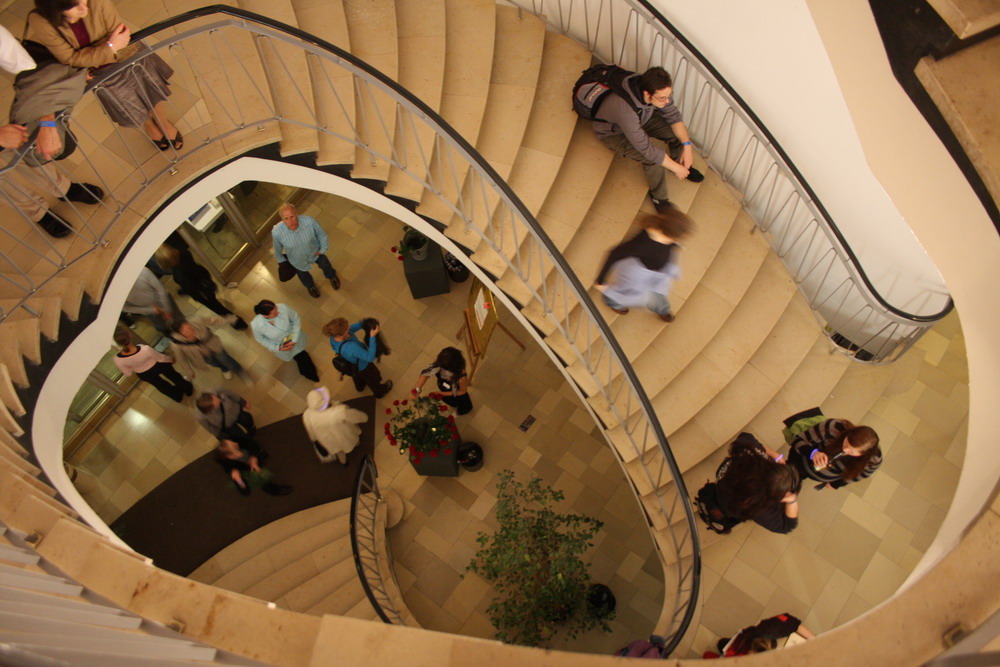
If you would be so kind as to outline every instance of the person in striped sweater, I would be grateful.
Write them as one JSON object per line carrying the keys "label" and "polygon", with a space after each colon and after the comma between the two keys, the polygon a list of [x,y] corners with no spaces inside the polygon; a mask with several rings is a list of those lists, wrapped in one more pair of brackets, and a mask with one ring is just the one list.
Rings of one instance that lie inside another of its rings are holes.
{"label": "person in striped sweater", "polygon": [[868,477],[876,471],[883,461],[883,455],[879,445],[879,437],[873,429],[867,426],[856,426],[845,419],[827,419],[794,436],[790,444],[789,462],[804,476],[822,483],[817,488],[830,487],[836,489]]}

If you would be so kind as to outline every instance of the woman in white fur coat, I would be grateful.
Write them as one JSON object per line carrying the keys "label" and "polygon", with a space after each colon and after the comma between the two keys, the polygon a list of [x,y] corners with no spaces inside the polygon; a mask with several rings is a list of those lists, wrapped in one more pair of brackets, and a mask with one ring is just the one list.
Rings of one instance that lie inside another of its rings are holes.
{"label": "woman in white fur coat", "polygon": [[331,398],[326,387],[320,387],[307,394],[307,408],[303,414],[304,428],[314,444],[315,451],[322,462],[330,462],[335,458],[343,465],[347,464],[347,454],[355,448],[359,442],[361,430],[358,424],[366,422],[369,418],[366,414]]}

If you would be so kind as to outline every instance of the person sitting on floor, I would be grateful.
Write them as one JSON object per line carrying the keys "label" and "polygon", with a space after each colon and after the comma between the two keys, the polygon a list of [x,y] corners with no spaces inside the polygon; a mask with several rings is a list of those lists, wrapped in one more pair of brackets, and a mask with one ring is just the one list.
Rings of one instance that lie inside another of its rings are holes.
{"label": "person sitting on floor", "polygon": [[286,495],[292,492],[292,486],[278,484],[273,481],[270,471],[262,466],[260,460],[263,454],[259,445],[251,439],[238,443],[234,440],[223,438],[219,442],[216,452],[216,460],[225,471],[237,488],[241,495],[249,496],[252,488],[259,488],[270,495]]}

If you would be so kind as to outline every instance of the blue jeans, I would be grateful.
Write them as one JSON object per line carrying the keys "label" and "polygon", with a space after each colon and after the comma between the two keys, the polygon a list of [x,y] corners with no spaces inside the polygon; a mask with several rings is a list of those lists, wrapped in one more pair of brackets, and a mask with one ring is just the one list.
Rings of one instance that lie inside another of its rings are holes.
{"label": "blue jeans", "polygon": [[[325,277],[329,280],[337,276],[336,272],[329,260],[325,254],[321,254],[315,257],[315,264],[320,267]],[[315,286],[314,280],[309,271],[301,271],[296,268],[296,272],[303,285],[309,289]]]}
{"label": "blue jeans", "polygon": [[[647,309],[659,315],[665,315],[671,313],[670,305],[666,295],[650,292],[647,297],[647,302],[645,306]],[[604,295],[602,295],[606,304],[613,309],[627,309],[628,306],[623,305]]]}

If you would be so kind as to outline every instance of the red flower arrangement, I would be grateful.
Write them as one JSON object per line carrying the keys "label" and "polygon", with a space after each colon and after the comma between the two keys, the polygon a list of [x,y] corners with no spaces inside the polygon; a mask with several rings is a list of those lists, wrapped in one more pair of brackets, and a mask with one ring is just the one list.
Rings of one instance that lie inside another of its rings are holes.
{"label": "red flower arrangement", "polygon": [[413,463],[419,463],[426,454],[436,458],[440,451],[446,455],[451,453],[449,444],[459,436],[453,415],[446,414],[449,410],[448,406],[440,402],[442,393],[431,393],[425,396],[416,396],[410,401],[404,399],[393,402],[393,408],[385,410],[391,415],[388,422],[384,425],[384,431],[390,442],[402,454],[408,453]]}

